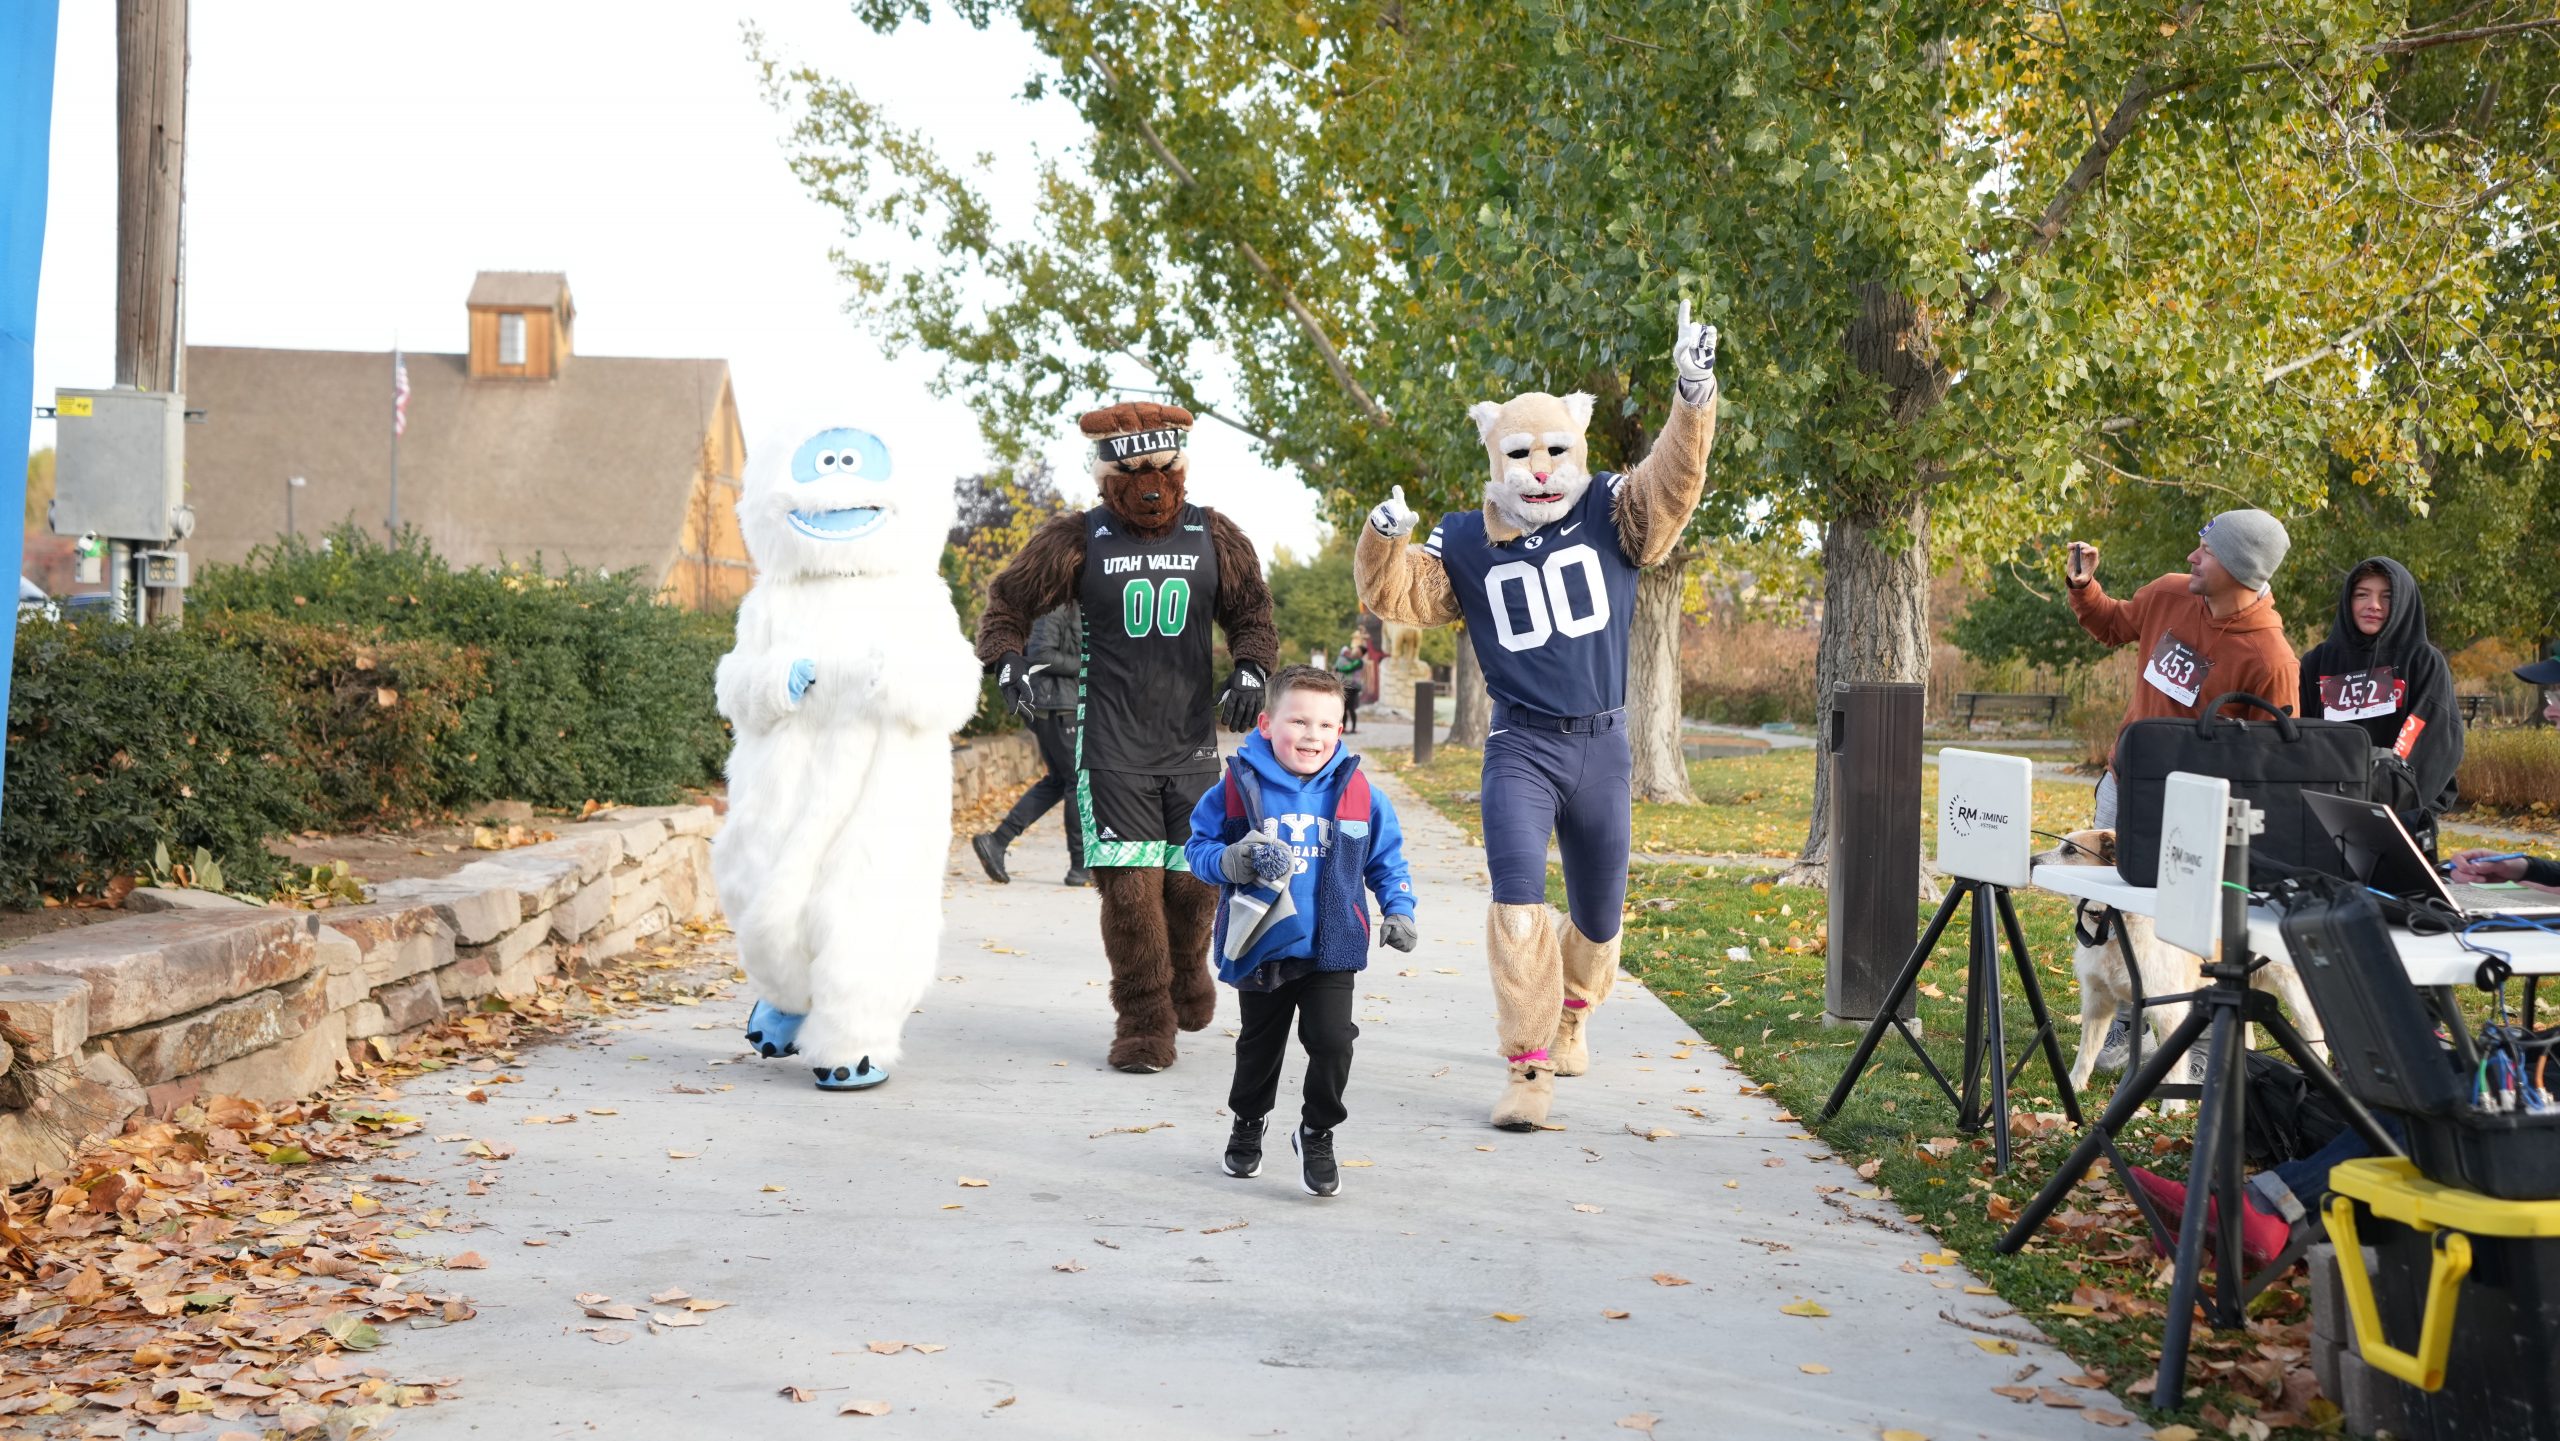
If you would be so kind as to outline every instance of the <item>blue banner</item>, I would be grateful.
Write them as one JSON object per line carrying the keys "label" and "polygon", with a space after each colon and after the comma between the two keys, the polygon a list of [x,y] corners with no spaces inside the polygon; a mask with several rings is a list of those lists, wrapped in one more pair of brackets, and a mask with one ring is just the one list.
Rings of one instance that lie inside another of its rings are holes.
{"label": "blue banner", "polygon": [[[48,191],[49,140],[57,40],[58,0],[13,0],[0,8],[0,555],[23,558],[28,445],[34,405],[32,353]],[[15,642],[15,587],[11,623],[0,631],[0,718],[5,718]]]}

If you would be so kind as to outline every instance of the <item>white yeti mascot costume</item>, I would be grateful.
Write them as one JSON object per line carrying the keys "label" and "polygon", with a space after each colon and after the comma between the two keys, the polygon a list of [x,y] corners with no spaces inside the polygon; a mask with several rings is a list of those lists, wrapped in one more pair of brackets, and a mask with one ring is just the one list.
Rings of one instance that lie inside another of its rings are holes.
{"label": "white yeti mascot costume", "polygon": [[803,1054],[824,1090],[857,1090],[880,1084],[898,1060],[902,1025],[930,984],[939,941],[952,774],[949,738],[976,710],[980,672],[937,567],[955,505],[947,482],[892,484],[886,447],[870,433],[839,426],[807,426],[773,436],[752,457],[737,513],[760,577],[739,608],[737,646],[717,667],[716,705],[736,730],[728,766],[729,814],[713,848],[714,876],[758,998],[746,1034],[764,1056]]}

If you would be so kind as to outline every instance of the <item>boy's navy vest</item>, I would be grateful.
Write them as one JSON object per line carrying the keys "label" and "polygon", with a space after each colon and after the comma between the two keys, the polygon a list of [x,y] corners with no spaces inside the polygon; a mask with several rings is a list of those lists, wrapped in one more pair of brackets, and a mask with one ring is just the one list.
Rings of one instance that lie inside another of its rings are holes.
{"label": "boy's navy vest", "polygon": [[[1347,764],[1347,777],[1329,818],[1332,841],[1319,866],[1311,951],[1320,971],[1359,971],[1367,965],[1371,928],[1364,882],[1373,843],[1371,790],[1355,755]],[[1228,761],[1223,782],[1225,817],[1219,837],[1230,846],[1263,825],[1265,818],[1259,776],[1238,756]],[[1228,906],[1217,906],[1212,958],[1225,955]]]}

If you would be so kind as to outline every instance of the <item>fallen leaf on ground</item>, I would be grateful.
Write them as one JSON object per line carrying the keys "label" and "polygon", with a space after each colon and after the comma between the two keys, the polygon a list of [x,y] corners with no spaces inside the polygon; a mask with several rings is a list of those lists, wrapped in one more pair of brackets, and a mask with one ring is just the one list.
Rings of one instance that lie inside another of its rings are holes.
{"label": "fallen leaf on ground", "polygon": [[2084,1373],[2061,1378],[2062,1384],[2093,1390],[2105,1390],[2109,1384],[2109,1379],[2103,1375]]}
{"label": "fallen leaf on ground", "polygon": [[1617,1320],[1628,1319],[1632,1313],[1626,1310],[1604,1309],[1603,1313],[1604,1319]]}
{"label": "fallen leaf on ground", "polygon": [[1587,1203],[1572,1203],[1571,1209],[1580,1213],[1595,1214],[1603,1212],[1603,1208],[1599,1205]]}
{"label": "fallen leaf on ground", "polygon": [[1880,1433],[1879,1441],[1930,1441],[1925,1433],[1904,1429],[1887,1429]]}
{"label": "fallen leaf on ground", "polygon": [[1956,1253],[1950,1251],[1924,1252],[1919,1258],[1919,1264],[1924,1266],[1943,1267],[1957,1265],[1959,1259]]}
{"label": "fallen leaf on ground", "polygon": [[448,1269],[486,1269],[487,1261],[476,1251],[466,1251],[448,1259],[445,1264]]}
{"label": "fallen leaf on ground", "polygon": [[1830,1316],[1829,1311],[1818,1302],[1800,1299],[1779,1308],[1782,1314],[1799,1317],[1817,1318]]}
{"label": "fallen leaf on ground", "polygon": [[872,1341],[867,1344],[867,1349],[874,1354],[886,1356],[895,1355],[904,1350],[907,1344],[903,1341]]}
{"label": "fallen leaf on ground", "polygon": [[601,1344],[618,1345],[632,1339],[632,1332],[616,1327],[586,1327],[581,1329],[594,1341]]}
{"label": "fallen leaf on ground", "polygon": [[698,1315],[680,1312],[652,1312],[649,1319],[658,1326],[672,1328],[697,1327],[704,1324]]}
{"label": "fallen leaf on ground", "polygon": [[654,1304],[662,1305],[671,1304],[689,1299],[689,1293],[679,1287],[671,1287],[660,1292],[652,1294],[649,1299]]}
{"label": "fallen leaf on ground", "polygon": [[806,1403],[814,1400],[814,1392],[802,1387],[786,1385],[781,1387],[778,1394],[795,1403]]}
{"label": "fallen leaf on ground", "polygon": [[2022,1403],[2034,1400],[2037,1394],[2037,1388],[2024,1385],[2000,1385],[1991,1388],[1995,1394],[2000,1395],[2013,1401]]}
{"label": "fallen leaf on ground", "polygon": [[1052,1271],[1068,1273],[1084,1272],[1087,1268],[1079,1261],[1072,1258],[1062,1262],[1052,1264]]}
{"label": "fallen leaf on ground", "polygon": [[2129,1427],[2135,1418],[2125,1413],[2100,1409],[2093,1409],[2085,1412],[2087,1419],[2100,1426],[2111,1428],[2122,1428]]}
{"label": "fallen leaf on ground", "polygon": [[1639,1412],[1618,1419],[1615,1424],[1619,1428],[1640,1432],[1648,1436],[1652,1435],[1655,1427],[1659,1424],[1660,1418],[1652,1413]]}
{"label": "fallen leaf on ground", "polygon": [[1803,1363],[1799,1365],[1800,1372],[1812,1375],[1823,1375],[1830,1374],[1831,1368],[1819,1363]]}
{"label": "fallen leaf on ground", "polygon": [[588,1317],[599,1319],[630,1321],[638,1319],[640,1314],[638,1307],[630,1304],[600,1304],[584,1306],[583,1311]]}
{"label": "fallen leaf on ground", "polygon": [[1374,1166],[1374,1161],[1367,1159],[1346,1159],[1339,1162],[1340,1166],[1346,1168],[1365,1168]]}
{"label": "fallen leaf on ground", "polygon": [[2005,1339],[1986,1338],[1974,1338],[1973,1344],[1988,1353],[2000,1355],[2019,1355],[2016,1343]]}
{"label": "fallen leaf on ground", "polygon": [[619,1111],[613,1108],[597,1107],[586,1108],[586,1114],[594,1116],[617,1116]]}
{"label": "fallen leaf on ground", "polygon": [[1491,1318],[1506,1323],[1517,1323],[1527,1318],[1523,1313],[1496,1312],[1491,1314]]}
{"label": "fallen leaf on ground", "polygon": [[940,1343],[909,1343],[909,1349],[921,1354],[931,1355],[948,1349],[947,1345]]}
{"label": "fallen leaf on ground", "polygon": [[1968,1284],[1962,1288],[1963,1294],[1970,1295],[1984,1296],[1997,1294],[1994,1288],[1976,1284]]}
{"label": "fallen leaf on ground", "polygon": [[839,1410],[838,1415],[856,1415],[870,1417],[882,1416],[890,1413],[892,1409],[891,1403],[879,1400],[858,1400],[845,1403]]}
{"label": "fallen leaf on ground", "polygon": [[671,1149],[666,1152],[668,1159],[689,1159],[698,1158],[701,1153],[689,1151],[682,1151]]}
{"label": "fallen leaf on ground", "polygon": [[2065,1389],[2054,1387],[2046,1387],[2039,1390],[2038,1396],[2043,1405],[2057,1409],[2082,1409],[2085,1404],[2080,1397]]}
{"label": "fallen leaf on ground", "polygon": [[580,1307],[607,1304],[612,1298],[608,1293],[598,1293],[588,1292],[577,1294],[573,1299]]}
{"label": "fallen leaf on ground", "polygon": [[2152,1433],[2152,1441],[2198,1441],[2199,1433],[2195,1428],[2181,1424],[2161,1427]]}
{"label": "fallen leaf on ground", "polygon": [[984,1179],[963,1176],[958,1178],[957,1185],[966,1188],[983,1188],[988,1187],[990,1183]]}
{"label": "fallen leaf on ground", "polygon": [[1693,1283],[1689,1279],[1670,1273],[1654,1273],[1651,1278],[1655,1284],[1667,1287],[1687,1286]]}

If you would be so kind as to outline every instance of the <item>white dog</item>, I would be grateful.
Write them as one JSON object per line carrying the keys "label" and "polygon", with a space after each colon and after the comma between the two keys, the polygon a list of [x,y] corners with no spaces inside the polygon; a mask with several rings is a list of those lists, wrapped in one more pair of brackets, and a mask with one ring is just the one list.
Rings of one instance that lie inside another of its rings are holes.
{"label": "white dog", "polygon": [[874,436],[844,426],[808,425],[773,436],[752,458],[737,511],[760,577],[739,608],[737,646],[716,669],[717,709],[734,724],[727,821],[713,849],[715,879],[758,999],[747,1036],[765,1056],[804,1053],[824,1090],[876,1086],[897,1061],[903,1023],[931,983],[939,940],[952,773],[949,737],[976,709],[980,672],[937,566],[955,506],[947,480],[891,483],[887,450]]}
{"label": "white dog", "polygon": [[[2120,1011],[2137,1003],[2133,980],[2125,965],[2123,946],[2110,922],[2120,923],[2140,972],[2142,998],[2154,998],[2191,992],[2203,987],[2202,958],[2159,939],[2152,919],[2083,900],[2075,913],[2075,964],[2081,1000],[2082,1039],[2069,1075],[2076,1092],[2087,1085],[2108,1031]],[[2317,1035],[2319,1024],[2296,971],[2288,961],[2270,960],[2253,972],[2252,987],[2279,997],[2309,1036],[2314,1050],[2325,1060],[2328,1051]],[[2114,866],[2117,858],[2114,830],[2082,830],[2065,837],[2061,846],[2033,857],[2036,865]],[[2189,1006],[2185,1001],[2146,1005],[2142,1014],[2156,1046],[2185,1020]],[[2192,1082],[2201,1077],[2202,1045],[2190,1049],[2182,1079]],[[2162,1114],[2179,1114],[2187,1108],[2184,1100],[2163,1100]]]}

